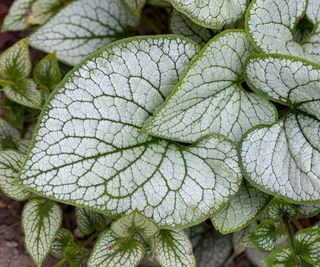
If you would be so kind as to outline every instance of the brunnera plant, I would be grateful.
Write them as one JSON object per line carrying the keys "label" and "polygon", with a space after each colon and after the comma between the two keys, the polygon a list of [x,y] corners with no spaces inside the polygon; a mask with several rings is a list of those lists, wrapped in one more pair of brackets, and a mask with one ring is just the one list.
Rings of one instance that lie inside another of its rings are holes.
{"label": "brunnera plant", "polygon": [[[3,31],[27,31],[31,35],[16,43],[0,55],[0,83],[3,101],[3,117],[0,121],[0,190],[17,201],[26,201],[22,214],[26,248],[37,266],[41,266],[49,253],[60,260],[55,267],[67,262],[70,266],[117,266],[220,267],[245,250],[250,260],[261,266],[320,266],[320,231],[318,227],[320,207],[320,86],[319,44],[320,1],[266,0],[196,1],[120,0],[15,0],[2,26]],[[158,34],[157,26],[143,11],[155,5],[171,17],[168,25],[172,34],[138,36],[146,20]],[[77,229],[69,229],[63,224],[64,208],[64,204],[75,206],[74,219]],[[35,64],[31,59],[29,45],[48,54]]]}

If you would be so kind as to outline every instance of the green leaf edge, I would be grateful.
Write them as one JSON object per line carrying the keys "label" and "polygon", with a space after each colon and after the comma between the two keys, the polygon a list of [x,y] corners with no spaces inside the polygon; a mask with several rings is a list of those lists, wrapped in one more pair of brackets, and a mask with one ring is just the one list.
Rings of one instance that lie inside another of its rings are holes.
{"label": "green leaf edge", "polygon": [[[256,248],[263,252],[270,252],[270,250],[267,250],[261,247],[260,246],[254,237],[252,236],[254,231],[267,224],[272,224],[275,228],[275,232],[276,238],[277,239],[277,229],[273,222],[273,220],[269,219],[268,219],[266,220],[261,221],[261,223],[255,226],[251,233],[250,233],[248,237],[251,242],[256,246]],[[277,240],[275,240],[275,242],[274,247],[276,244],[276,242]],[[274,250],[274,249],[275,248],[271,249]]]}
{"label": "green leaf edge", "polygon": [[263,259],[263,263],[264,261],[269,267],[271,266],[270,263],[271,263],[270,260],[272,260],[273,256],[277,254],[280,251],[284,249],[289,249],[293,257],[295,257],[295,251],[291,248],[288,246],[282,246],[278,248],[270,253],[267,257]]}
{"label": "green leaf edge", "polygon": [[[43,262],[50,253],[51,245],[53,244],[51,243],[50,247],[46,254],[41,262],[36,262],[36,261],[33,256],[29,253],[28,253],[31,257],[34,263],[36,263],[37,266],[41,266]],[[55,205],[59,206],[60,220],[59,226],[55,232],[55,237],[57,233],[61,228],[63,217],[63,212],[60,206],[56,203],[53,204],[57,204]],[[32,199],[30,200],[24,205],[23,210],[21,213],[22,214],[26,207],[26,204],[28,203],[41,201],[43,199]],[[25,232],[24,225],[21,223],[22,228],[23,232]],[[26,240],[24,237],[24,246],[27,247],[26,244]],[[53,238],[52,242],[55,240]],[[21,220],[23,219],[22,217]]]}
{"label": "green leaf edge", "polygon": [[[246,33],[246,31],[241,29],[230,29],[222,32],[216,35],[211,39],[207,42],[205,46],[201,48],[200,52],[194,57],[184,72],[181,76],[178,82],[174,87],[170,94],[166,97],[165,101],[157,108],[152,117],[148,119],[145,123],[143,127],[140,131],[143,133],[148,134],[152,136],[168,140],[179,142],[182,140],[178,140],[173,138],[169,138],[160,134],[156,134],[152,132],[151,132],[147,129],[150,125],[160,113],[167,105],[171,99],[177,92],[182,84],[188,73],[202,56],[209,46],[214,42],[221,37],[226,35],[230,33]],[[270,107],[274,110],[275,120],[276,121],[278,121],[278,113],[276,108],[270,101],[269,103]],[[257,93],[253,93],[245,91],[245,92],[250,95],[255,94]],[[220,135],[218,134],[210,134],[213,135]],[[241,90],[245,90],[242,87]],[[202,139],[198,139],[197,141],[201,140]],[[236,142],[232,141],[230,141],[234,143]],[[246,65],[245,63],[244,68]],[[265,96],[264,99],[266,99]]]}
{"label": "green leaf edge", "polygon": [[[165,34],[163,35],[154,35],[138,36],[122,39],[114,42],[106,46],[87,56],[76,66],[72,70],[68,72],[60,83],[59,83],[46,101],[43,108],[40,113],[38,121],[34,129],[34,132],[29,147],[28,151],[25,156],[18,175],[17,176],[17,184],[21,186],[27,190],[37,195],[50,200],[57,202],[91,210],[98,213],[105,215],[110,218],[115,219],[119,218],[124,214],[116,216],[104,211],[95,208],[77,204],[73,201],[65,200],[64,201],[55,199],[55,198],[46,196],[46,195],[39,192],[29,186],[24,185],[21,181],[21,177],[22,171],[25,167],[26,163],[29,159],[29,155],[34,147],[36,137],[38,133],[42,119],[45,113],[49,110],[48,105],[57,93],[71,76],[87,61],[94,58],[102,53],[104,50],[109,49],[121,43],[127,43],[136,40],[161,39],[159,38],[176,39],[180,39],[185,40],[193,44],[200,49],[200,45],[188,38],[179,35],[169,34]],[[194,221],[188,224],[181,225],[177,225],[174,227],[170,227],[168,224],[164,227],[158,228],[163,229],[174,230],[178,231],[196,225],[209,218],[213,213],[208,213],[207,215],[197,221]],[[212,137],[223,137],[227,141],[237,150],[237,145],[222,135],[213,134],[198,140],[193,146],[207,138]],[[230,201],[229,199],[226,203],[222,203],[220,209],[221,209]],[[239,181],[239,186],[240,186],[242,181]],[[245,32],[242,30],[235,30],[240,31]]]}

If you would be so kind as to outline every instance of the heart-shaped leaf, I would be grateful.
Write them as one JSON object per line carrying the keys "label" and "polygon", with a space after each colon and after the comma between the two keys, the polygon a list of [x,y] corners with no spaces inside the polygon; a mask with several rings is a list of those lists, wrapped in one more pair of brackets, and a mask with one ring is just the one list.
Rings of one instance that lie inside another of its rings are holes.
{"label": "heart-shaped leaf", "polygon": [[258,49],[268,53],[275,53],[293,55],[320,62],[320,47],[319,43],[320,37],[320,30],[317,26],[320,22],[320,2],[316,0],[253,0],[248,10],[246,22],[246,26],[253,42]]}
{"label": "heart-shaped leaf", "polygon": [[60,207],[56,204],[51,202],[47,202],[43,200],[30,200],[24,207],[22,214],[22,223],[25,235],[26,247],[37,266],[40,266],[43,261],[50,250],[51,245],[54,240],[56,234],[60,227],[62,220],[62,212]]}
{"label": "heart-shaped leaf", "polygon": [[29,37],[31,46],[46,52],[51,52],[55,51],[59,60],[71,65],[75,65],[79,63],[83,57],[88,55],[107,44],[127,35],[127,31],[131,28],[137,26],[138,22],[138,18],[132,13],[127,5],[121,0],[79,0],[71,3],[64,8],[47,23]]}
{"label": "heart-shaped leaf", "polygon": [[211,136],[187,147],[168,141],[154,138],[142,133],[140,129],[177,83],[181,74],[198,51],[198,46],[186,39],[172,35],[171,36],[139,37],[114,43],[89,58],[65,78],[65,82],[55,91],[45,109],[36,131],[36,135],[31,145],[32,149],[20,177],[23,184],[43,195],[65,202],[91,208],[111,216],[118,216],[134,210],[138,210],[161,226],[171,228],[184,227],[205,220],[213,212],[218,210],[238,191],[241,181],[241,177],[237,162],[236,150],[231,142],[220,136]]}
{"label": "heart-shaped leaf", "polygon": [[201,1],[195,0],[169,0],[172,4],[177,10],[186,15],[190,18],[196,23],[204,27],[215,29],[220,29],[227,24],[235,22],[243,16],[247,6],[246,0],[230,0],[226,1],[222,0],[205,0]]}
{"label": "heart-shaped leaf", "polygon": [[309,263],[312,264],[320,264],[320,229],[304,229],[299,231],[295,234],[294,239],[296,249],[296,253]]}
{"label": "heart-shaped leaf", "polygon": [[246,131],[258,124],[268,124],[273,123],[276,117],[274,108],[269,102],[255,94],[249,93],[244,90],[241,85],[243,78],[243,67],[244,63],[250,54],[254,51],[244,31],[233,31],[226,31],[213,38],[202,50],[192,63],[181,80],[153,118],[144,126],[144,131],[153,135],[183,142],[193,142],[204,136],[214,133],[222,134],[233,140],[238,141]]}
{"label": "heart-shaped leaf", "polygon": [[298,213],[298,206],[291,203],[288,203],[280,199],[274,198],[269,204],[266,209],[267,216],[273,220],[278,221],[279,221],[284,217],[288,219],[294,218]]}
{"label": "heart-shaped leaf", "polygon": [[50,253],[54,256],[58,258],[64,258],[64,249],[69,246],[75,245],[74,238],[73,234],[70,231],[70,230],[64,228],[60,228],[62,229],[59,229],[55,236],[55,240],[53,242],[51,246]]}
{"label": "heart-shaped leaf", "polygon": [[295,253],[291,248],[287,247],[281,247],[274,251],[264,259],[268,267],[273,267],[277,266],[278,267],[288,267],[295,266],[296,262],[297,264]]}
{"label": "heart-shaped leaf", "polygon": [[257,247],[263,251],[270,251],[274,249],[276,244],[277,238],[277,231],[276,227],[271,220],[266,220],[264,221],[263,221],[254,229],[250,235],[250,239],[255,246]]}
{"label": "heart-shaped leaf", "polygon": [[257,217],[259,213],[263,210],[269,201],[271,197],[266,194],[248,184],[244,183],[241,187],[237,195],[232,198],[229,204],[220,211],[214,214],[211,218],[212,222],[217,230],[222,233],[226,234],[240,230],[245,227]]}
{"label": "heart-shaped leaf", "polygon": [[107,230],[106,232],[102,234],[96,243],[88,262],[88,267],[111,267],[109,266],[118,267],[133,267],[137,266],[142,260],[144,256],[145,252],[143,245],[139,242],[135,240],[129,240],[129,241],[118,239],[114,236],[111,230]]}
{"label": "heart-shaped leaf", "polygon": [[154,238],[151,245],[155,257],[162,267],[173,267],[171,266],[179,267],[195,267],[196,263],[195,258],[193,254],[193,250],[192,245],[187,235],[183,231],[181,232],[166,230],[161,230]]}

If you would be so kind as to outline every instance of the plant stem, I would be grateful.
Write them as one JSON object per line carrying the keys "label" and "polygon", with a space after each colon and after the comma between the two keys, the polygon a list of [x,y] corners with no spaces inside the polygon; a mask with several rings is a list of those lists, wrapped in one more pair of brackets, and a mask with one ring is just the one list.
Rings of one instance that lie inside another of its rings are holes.
{"label": "plant stem", "polygon": [[293,250],[295,250],[294,237],[294,235],[292,229],[288,220],[285,216],[282,219],[285,225],[288,232],[291,246]]}
{"label": "plant stem", "polygon": [[66,261],[64,258],[62,259],[54,265],[51,267],[59,267]]}
{"label": "plant stem", "polygon": [[299,221],[300,220],[294,219],[296,220],[292,220],[292,222],[296,227],[298,230],[304,229],[304,228]]}
{"label": "plant stem", "polygon": [[4,87],[9,86],[14,86],[15,84],[15,83],[11,81],[3,80],[0,79],[0,86]]}

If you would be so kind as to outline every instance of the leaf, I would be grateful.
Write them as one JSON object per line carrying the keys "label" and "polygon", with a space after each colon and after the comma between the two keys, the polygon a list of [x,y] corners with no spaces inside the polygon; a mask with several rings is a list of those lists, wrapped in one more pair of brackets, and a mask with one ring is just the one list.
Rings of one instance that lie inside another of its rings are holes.
{"label": "leaf", "polygon": [[190,18],[196,23],[206,28],[219,29],[228,24],[235,22],[243,16],[247,6],[246,4],[246,0],[231,0],[227,1],[221,0],[206,0],[202,1],[192,0],[171,0],[171,3],[177,10],[186,15]]}
{"label": "leaf", "polygon": [[[271,1],[267,0],[253,0],[247,12],[246,27],[252,41],[255,45],[260,50],[266,53],[273,53],[290,55],[294,55],[314,61],[320,62],[319,44],[320,36],[320,29],[315,25],[318,25],[320,21],[320,14],[319,10],[320,6],[320,2],[316,0],[275,0]],[[302,19],[309,20],[313,25],[314,29],[310,29],[310,33],[302,40],[297,40],[295,33]]]}
{"label": "leaf", "polygon": [[307,113],[320,119],[320,93],[319,89],[320,83],[320,66],[294,57],[277,55],[254,55],[248,61],[246,67],[246,80],[257,93],[272,100],[288,106],[297,111]]}
{"label": "leaf", "polygon": [[138,25],[139,21],[137,17],[132,13],[123,1],[115,0],[78,0],[69,4],[47,23],[30,36],[30,45],[38,49],[48,52],[56,51],[57,57],[61,61],[71,65],[79,64],[83,57],[88,55],[100,48],[122,37],[126,36],[129,29]]}
{"label": "leaf", "polygon": [[295,253],[291,248],[287,247],[280,247],[267,256],[264,260],[269,267],[290,267],[295,266],[296,262],[296,258]]}
{"label": "leaf", "polygon": [[111,230],[107,230],[99,239],[96,243],[88,262],[88,267],[107,267],[111,266],[116,267],[133,267],[137,266],[142,260],[144,256],[145,250],[142,244],[136,240],[122,241],[118,239],[112,234]]}
{"label": "leaf", "polygon": [[21,41],[17,42],[0,55],[0,76],[8,80],[15,81],[20,79],[25,78],[30,74],[32,66],[28,46],[28,39],[22,39]]}
{"label": "leaf", "polygon": [[3,22],[1,31],[3,32],[10,31],[18,31],[25,30],[30,27],[29,26],[27,22],[27,19],[29,11],[34,0],[15,0],[12,5],[8,13]]}
{"label": "leaf", "polygon": [[45,109],[36,131],[35,138],[31,144],[32,150],[22,171],[20,179],[24,185],[48,197],[71,204],[90,208],[112,217],[117,217],[134,210],[138,210],[159,225],[177,229],[203,221],[220,208],[237,192],[241,183],[241,175],[238,168],[236,151],[234,145],[220,136],[211,136],[191,146],[187,147],[164,140],[153,138],[140,132],[143,125],[170,92],[172,88],[178,81],[181,74],[198,51],[198,46],[182,37],[172,36],[138,37],[114,43],[94,55],[68,75],[55,91]]}
{"label": "leaf", "polygon": [[173,267],[171,266],[180,267],[195,267],[196,265],[195,256],[194,258],[192,245],[188,237],[184,232],[180,232],[168,230],[160,230],[158,234],[153,238],[151,246],[155,257],[162,267]]}
{"label": "leaf", "polygon": [[296,249],[296,253],[309,263],[312,264],[320,264],[320,229],[304,229],[297,232],[294,237],[294,241]]}
{"label": "leaf", "polygon": [[46,22],[63,8],[67,3],[71,1],[72,0],[34,0],[34,2],[32,5],[31,9],[31,13],[28,17],[28,23],[32,25],[41,25],[45,23]]}
{"label": "leaf", "polygon": [[298,208],[298,212],[297,217],[300,218],[307,218],[315,216],[320,213],[320,204],[307,204],[303,205],[299,205]]}
{"label": "leaf", "polygon": [[21,201],[28,199],[31,195],[28,191],[24,190],[21,186],[16,184],[18,182],[17,178],[19,171],[19,169],[22,164],[24,157],[23,155],[13,150],[8,150],[4,151],[0,151],[0,190],[8,196],[16,200]]}
{"label": "leaf", "polygon": [[133,211],[132,213],[123,216],[114,222],[112,223],[111,228],[112,232],[117,236],[120,237],[124,237],[124,238],[133,236],[134,232],[138,232],[142,237],[149,238],[155,235],[158,231],[158,227],[150,220],[144,216],[144,215],[137,211]]}
{"label": "leaf", "polygon": [[214,214],[211,218],[213,224],[218,231],[224,234],[226,234],[237,231],[244,228],[254,220],[266,206],[270,199],[270,196],[267,195],[256,189],[248,184],[244,183],[241,187],[237,195],[232,198],[229,204],[220,211]]}
{"label": "leaf", "polygon": [[1,150],[10,149],[10,148],[13,149],[17,148],[16,142],[21,136],[19,131],[14,127],[1,118],[0,119],[0,148]]}
{"label": "leaf", "polygon": [[171,14],[170,25],[170,26],[172,33],[185,36],[193,40],[199,44],[203,46],[204,45],[211,39],[211,34],[210,30],[202,27],[190,20],[188,17],[181,13],[173,9]]}
{"label": "leaf", "polygon": [[33,76],[36,82],[37,82],[41,85],[46,87],[52,90],[61,80],[62,79],[62,75],[59,66],[55,53],[51,53],[39,61],[36,65],[33,72]]}
{"label": "leaf", "polygon": [[274,198],[269,204],[266,209],[266,212],[269,218],[271,218],[273,220],[280,220],[284,217],[290,219],[288,218],[293,218],[297,216],[298,212],[298,206],[284,201],[276,198]]}
{"label": "leaf", "polygon": [[139,17],[143,8],[146,3],[147,0],[124,0],[126,4],[130,7],[130,9],[134,11],[134,13],[138,15]]}
{"label": "leaf", "polygon": [[64,258],[65,256],[64,251],[66,247],[75,245],[74,241],[74,237],[72,233],[68,229],[64,228],[62,228],[57,231],[57,232],[51,246],[50,253],[54,256],[58,258]]}
{"label": "leaf", "polygon": [[74,246],[69,246],[65,248],[64,252],[65,258],[68,263],[70,267],[81,267],[82,263],[84,259],[87,255],[87,251],[81,248]]}
{"label": "leaf", "polygon": [[103,215],[93,211],[84,208],[80,208],[76,207],[75,215],[76,217],[76,223],[80,231],[85,235],[89,235],[96,231],[101,231],[105,229],[108,225],[110,220]]}
{"label": "leaf", "polygon": [[292,113],[272,126],[262,127],[256,129],[245,135],[241,143],[240,153],[242,160],[242,166],[246,178],[252,183],[262,190],[274,195],[279,196],[292,202],[312,202],[320,200],[320,186],[319,179],[320,175],[318,165],[320,157],[319,130],[319,121],[311,117],[305,115]]}
{"label": "leaf", "polygon": [[5,120],[6,120],[15,127],[19,129],[21,129],[23,128],[24,120],[24,110],[22,106],[6,98],[5,97],[3,104],[2,104],[4,115]]}
{"label": "leaf", "polygon": [[38,200],[30,200],[24,207],[22,214],[22,223],[25,235],[26,247],[36,265],[40,266],[43,261],[50,250],[51,245],[54,240],[56,234],[60,227],[62,220],[62,213],[61,208],[57,204],[43,200]]}
{"label": "leaf", "polygon": [[250,235],[250,240],[255,244],[257,248],[261,249],[263,251],[271,251],[275,248],[277,237],[277,233],[276,228],[272,221],[270,220],[264,220],[254,229]]}
{"label": "leaf", "polygon": [[232,253],[233,246],[232,243],[232,235],[222,235],[217,232],[211,227],[205,224],[201,224],[191,228],[190,231],[190,239],[191,239],[196,260],[196,267],[221,267],[228,258]]}
{"label": "leaf", "polygon": [[4,87],[3,90],[4,94],[11,100],[24,106],[29,107],[35,109],[41,109],[42,105],[42,99],[40,91],[37,89],[37,85],[33,80],[29,79],[25,79],[20,81],[17,85]]}
{"label": "leaf", "polygon": [[191,143],[209,134],[216,133],[224,135],[234,141],[238,141],[246,131],[259,124],[269,124],[274,122],[276,116],[274,107],[264,99],[254,94],[246,92],[241,85],[243,73],[243,65],[248,56],[254,51],[244,31],[233,30],[231,31],[226,31],[216,36],[202,49],[200,53],[193,61],[181,80],[153,118],[147,122],[143,129],[146,133],[172,140],[183,142]]}

